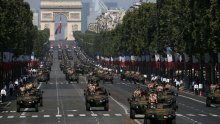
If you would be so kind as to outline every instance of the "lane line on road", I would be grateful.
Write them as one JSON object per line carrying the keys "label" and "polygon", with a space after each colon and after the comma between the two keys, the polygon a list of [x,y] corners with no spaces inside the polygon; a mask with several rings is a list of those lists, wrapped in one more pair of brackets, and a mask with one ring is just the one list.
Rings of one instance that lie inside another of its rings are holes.
{"label": "lane line on road", "polygon": [[79,114],[80,117],[85,117],[87,115],[85,114]]}
{"label": "lane line on road", "polygon": [[193,119],[178,113],[176,113],[176,116],[185,118],[193,122],[193,124],[202,124],[202,123],[197,121]]}
{"label": "lane line on road", "polygon": [[218,117],[219,115],[214,114],[210,113],[209,114],[209,115],[214,117]]}
{"label": "lane line on road", "polygon": [[186,114],[187,116],[191,116],[192,117],[197,115],[191,114]]}
{"label": "lane line on road", "polygon": [[208,115],[202,114],[198,114],[198,115],[204,117]]}
{"label": "lane line on road", "polygon": [[68,114],[67,117],[74,117],[74,115],[72,114]]}
{"label": "lane line on road", "polygon": [[4,108],[8,107],[11,103],[12,102],[8,102],[4,107]]}
{"label": "lane line on road", "polygon": [[21,116],[18,118],[26,118],[26,116]]}
{"label": "lane line on road", "polygon": [[3,116],[0,116],[0,118],[3,118]]}
{"label": "lane line on road", "polygon": [[122,116],[122,114],[115,114],[115,116],[120,117],[118,116]]}
{"label": "lane line on road", "polygon": [[99,116],[96,114],[91,114],[91,116],[95,117]]}
{"label": "lane line on road", "polygon": [[51,115],[45,115],[42,117],[47,118],[51,117],[49,116]]}
{"label": "lane line on road", "polygon": [[38,118],[38,115],[32,115],[32,118]]}
{"label": "lane line on road", "polygon": [[130,114],[128,112],[128,108],[126,106],[119,102],[111,96],[109,96],[112,100],[116,102],[120,107],[124,109],[125,114]]}
{"label": "lane line on road", "polygon": [[10,119],[15,117],[13,116],[9,116],[6,118],[10,118]]}
{"label": "lane line on road", "polygon": [[103,116],[108,117],[111,115],[109,114],[103,114]]}

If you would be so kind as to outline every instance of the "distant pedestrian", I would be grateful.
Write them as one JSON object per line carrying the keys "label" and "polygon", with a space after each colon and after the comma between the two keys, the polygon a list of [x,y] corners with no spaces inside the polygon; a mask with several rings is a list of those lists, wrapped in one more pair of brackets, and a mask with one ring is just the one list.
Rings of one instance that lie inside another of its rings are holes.
{"label": "distant pedestrian", "polygon": [[14,87],[13,83],[10,83],[9,86],[10,96],[14,95],[13,94]]}
{"label": "distant pedestrian", "polygon": [[1,91],[2,103],[4,103],[6,99],[6,90],[3,88]]}
{"label": "distant pedestrian", "polygon": [[194,85],[194,92],[197,96],[198,94],[199,87],[197,83],[195,84]]}

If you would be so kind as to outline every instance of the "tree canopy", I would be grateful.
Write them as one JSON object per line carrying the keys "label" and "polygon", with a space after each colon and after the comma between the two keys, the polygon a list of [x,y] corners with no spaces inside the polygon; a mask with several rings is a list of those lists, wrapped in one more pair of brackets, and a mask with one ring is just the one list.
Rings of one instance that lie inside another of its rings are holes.
{"label": "tree canopy", "polygon": [[82,44],[86,52],[94,56],[98,53],[104,56],[117,56],[121,54],[130,54],[139,55],[144,53],[151,54],[159,53],[162,54],[166,52],[166,47],[170,47],[174,52],[193,54],[198,53],[202,54],[207,53],[215,53],[220,52],[220,34],[217,32],[220,32],[220,0],[157,0],[157,3],[143,3],[139,8],[132,11],[127,12],[123,19],[123,23],[118,25],[114,30],[110,31],[106,31],[99,33],[89,32],[83,33],[79,32],[75,32],[76,40]]}

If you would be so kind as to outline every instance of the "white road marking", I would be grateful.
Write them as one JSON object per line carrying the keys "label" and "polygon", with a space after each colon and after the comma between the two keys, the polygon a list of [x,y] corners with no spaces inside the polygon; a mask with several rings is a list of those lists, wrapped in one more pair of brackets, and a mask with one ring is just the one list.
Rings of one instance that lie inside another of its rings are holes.
{"label": "white road marking", "polygon": [[87,115],[85,114],[79,114],[80,117],[85,117]]}
{"label": "white road marking", "polygon": [[176,113],[176,116],[181,117],[184,115]]}
{"label": "white road marking", "polygon": [[182,95],[178,95],[178,96],[192,100],[203,104],[207,104],[204,102],[199,100],[189,97]]}
{"label": "white road marking", "polygon": [[103,114],[103,116],[108,117],[111,115],[109,114]]}
{"label": "white road marking", "polygon": [[3,116],[0,116],[0,118],[3,118]]}
{"label": "white road marking", "polygon": [[208,115],[202,114],[198,114],[198,115],[204,117]]}
{"label": "white road marking", "polygon": [[114,101],[121,107],[124,109],[125,114],[130,114],[128,112],[128,108],[124,105],[116,100],[111,96],[109,97]]}
{"label": "white road marking", "polygon": [[27,113],[25,112],[29,110],[30,109],[26,108],[25,107],[24,112],[23,111],[21,115],[25,115]]}
{"label": "white road marking", "polygon": [[122,116],[122,114],[115,114],[115,116]]}
{"label": "white road marking", "polygon": [[195,124],[202,124],[202,123],[197,121],[193,119],[178,113],[176,113],[176,116],[182,117],[187,119],[191,121]]}
{"label": "white road marking", "polygon": [[40,85],[36,88],[39,89],[41,87],[42,83],[40,83]]}
{"label": "white road marking", "polygon": [[48,84],[52,84],[54,83],[50,83]]}
{"label": "white road marking", "polygon": [[32,115],[32,118],[37,118],[39,116],[37,115]]}
{"label": "white road marking", "polygon": [[18,118],[26,118],[26,116],[21,116]]}
{"label": "white road marking", "polygon": [[65,110],[67,111],[71,111],[75,112],[79,110]]}
{"label": "white road marking", "polygon": [[6,118],[14,118],[14,116],[9,116]]}
{"label": "white road marking", "polygon": [[215,117],[219,116],[218,115],[210,113],[209,115]]}
{"label": "white road marking", "polygon": [[63,82],[59,83],[62,84],[63,84]]}
{"label": "white road marking", "polygon": [[95,117],[99,115],[96,114],[91,114],[91,116]]}
{"label": "white road marking", "polygon": [[73,116],[75,115],[71,114],[66,115],[69,117],[75,117]]}
{"label": "white road marking", "polygon": [[191,114],[186,114],[187,116],[191,116],[192,117],[197,115]]}
{"label": "white road marking", "polygon": [[44,115],[45,118],[49,118],[51,116],[49,115]]}
{"label": "white road marking", "polygon": [[9,102],[3,107],[5,108],[11,104],[11,102]]}
{"label": "white road marking", "polygon": [[56,117],[62,117],[62,115],[58,115],[60,114],[56,115]]}
{"label": "white road marking", "polygon": [[11,113],[15,113],[17,111],[10,111]]}

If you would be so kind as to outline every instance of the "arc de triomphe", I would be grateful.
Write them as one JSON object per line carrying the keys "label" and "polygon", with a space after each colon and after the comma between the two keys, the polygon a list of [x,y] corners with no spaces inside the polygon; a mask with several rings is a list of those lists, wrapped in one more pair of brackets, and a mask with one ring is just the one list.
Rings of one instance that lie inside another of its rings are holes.
{"label": "arc de triomphe", "polygon": [[41,29],[42,31],[45,27],[46,28],[50,29],[50,36],[49,40],[51,41],[55,40],[55,17],[59,15],[63,15],[66,16],[67,20],[67,32],[65,37],[66,37],[68,41],[74,40],[73,31],[80,31],[81,29],[81,14],[82,4],[82,0],[41,0],[40,3],[40,10],[41,8],[40,15],[41,15],[40,22]]}

